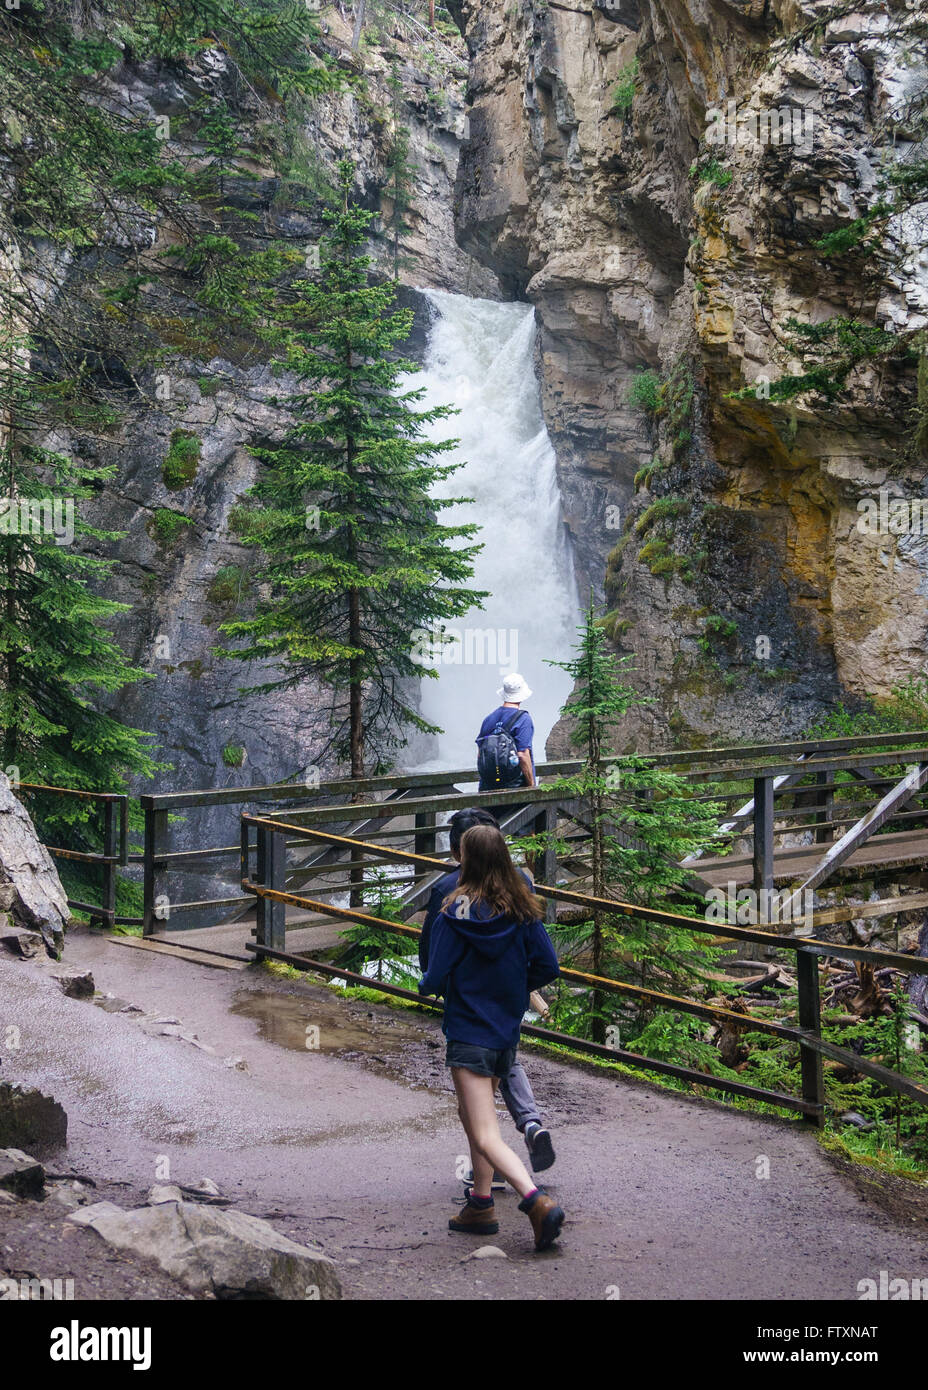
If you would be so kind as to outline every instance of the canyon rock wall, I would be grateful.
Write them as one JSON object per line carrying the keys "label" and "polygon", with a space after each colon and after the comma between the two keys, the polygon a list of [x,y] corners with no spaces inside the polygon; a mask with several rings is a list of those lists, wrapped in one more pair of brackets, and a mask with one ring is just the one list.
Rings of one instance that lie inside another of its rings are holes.
{"label": "canyon rock wall", "polygon": [[[254,593],[249,574],[253,554],[238,541],[229,516],[256,476],[249,445],[279,442],[289,420],[285,409],[273,401],[287,387],[252,343],[216,342],[204,353],[197,341],[189,303],[158,279],[142,291],[139,316],[163,348],[163,365],[152,366],[115,427],[61,432],[47,442],[93,464],[116,465],[114,478],[87,509],[92,524],[124,533],[124,539],[98,547],[117,561],[106,595],[131,606],[114,620],[114,632],[131,659],[153,677],[121,691],[114,702],[123,721],[156,734],[159,757],[171,766],[143,791],[268,784],[320,766],[324,775],[334,768],[322,752],[330,734],[327,697],[311,684],[265,695],[240,696],[240,689],[270,678],[272,672],[218,658],[213,648],[225,644],[218,625],[245,610]],[[357,195],[381,217],[371,254],[390,273],[388,160],[392,131],[390,76],[395,65],[402,84],[399,119],[407,129],[414,190],[402,247],[400,301],[417,315],[408,353],[416,357],[424,346],[430,311],[417,286],[499,298],[498,278],[457,245],[453,225],[453,187],[464,124],[465,55],[435,41],[426,49],[418,36],[400,32],[365,41],[362,58],[349,52],[350,27],[333,7],[324,19],[325,45],[355,80],[352,86],[314,101],[301,135],[307,184],[287,189],[262,152],[259,122],[267,113],[228,80],[223,57],[212,50],[187,68],[127,65],[117,72],[113,100],[134,111],[172,120],[173,154],[197,157],[185,119],[205,93],[227,92],[243,115],[246,147],[241,169],[226,178],[226,200],[246,213],[266,237],[317,243],[322,230],[320,189],[346,154],[354,160]],[[165,482],[165,459],[194,436],[192,476],[179,487]],[[155,225],[139,230],[140,246],[164,251],[171,230]],[[190,834],[224,836],[218,825],[198,823]],[[70,269],[71,280],[94,274],[79,260]],[[256,134],[248,149],[250,117]]]}
{"label": "canyon rock wall", "polygon": [[[581,581],[604,599],[616,649],[634,655],[639,685],[655,702],[630,717],[622,733],[627,742],[686,745],[797,733],[837,700],[880,694],[924,671],[928,613],[928,545],[921,534],[862,533],[858,503],[883,496],[921,496],[926,459],[912,443],[918,350],[905,363],[863,360],[834,399],[821,404],[802,396],[778,401],[769,384],[801,368],[786,325],[841,317],[888,333],[914,335],[928,322],[928,239],[919,209],[888,222],[872,255],[827,255],[814,243],[867,213],[889,168],[923,153],[912,114],[925,92],[925,24],[904,1],[850,7],[794,0],[630,0],[590,5],[544,0],[459,0],[453,8],[471,53],[469,132],[459,166],[455,207],[459,242],[498,275],[507,292],[533,302],[539,322],[538,370]],[[564,752],[563,739],[553,735],[548,753]]]}

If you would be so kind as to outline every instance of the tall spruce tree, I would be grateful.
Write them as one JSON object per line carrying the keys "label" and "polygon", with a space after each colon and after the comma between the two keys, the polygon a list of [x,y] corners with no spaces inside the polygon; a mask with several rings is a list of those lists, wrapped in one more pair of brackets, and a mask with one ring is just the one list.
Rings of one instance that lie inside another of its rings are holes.
{"label": "tall spruce tree", "polygon": [[[631,755],[616,757],[610,750],[620,720],[631,707],[647,702],[627,680],[630,659],[611,654],[591,597],[572,660],[551,663],[571,675],[575,685],[561,713],[573,723],[572,743],[584,757],[579,774],[564,779],[563,787],[588,808],[590,841],[585,873],[573,886],[594,895],[693,915],[705,905],[690,892],[681,860],[718,841],[717,806],[695,800],[686,781],[676,774],[650,765],[647,758]],[[592,973],[648,985],[657,980],[684,984],[701,975],[718,954],[700,934],[603,911],[595,911],[577,932],[573,946],[589,955]],[[595,1040],[604,1041],[607,1021],[605,991],[592,990],[586,1024]]]}
{"label": "tall spruce tree", "polygon": [[221,630],[244,643],[224,656],[274,662],[280,672],[249,690],[266,691],[292,687],[307,679],[321,680],[333,690],[336,754],[349,762],[351,777],[363,777],[367,758],[384,767],[410,729],[437,732],[415,709],[408,686],[424,674],[438,674],[420,663],[415,636],[423,630],[439,635],[445,621],[463,614],[485,595],[470,590],[476,524],[446,525],[439,520],[441,510],[467,499],[434,500],[428,490],[458,466],[438,461],[454,444],[428,440],[426,426],[453,413],[451,407],[417,409],[423,390],[404,390],[399,379],[417,368],[395,352],[411,331],[411,311],[390,311],[396,294],[394,284],[369,284],[365,247],[373,214],[351,203],[352,164],[340,164],[341,207],[327,211],[319,280],[299,279],[280,315],[286,332],[280,363],[297,377],[300,388],[285,398],[296,419],[281,445],[254,448],[255,456],[265,467],[233,521],[243,540],[260,548],[264,559],[256,577],[268,591],[253,616],[224,624]]}

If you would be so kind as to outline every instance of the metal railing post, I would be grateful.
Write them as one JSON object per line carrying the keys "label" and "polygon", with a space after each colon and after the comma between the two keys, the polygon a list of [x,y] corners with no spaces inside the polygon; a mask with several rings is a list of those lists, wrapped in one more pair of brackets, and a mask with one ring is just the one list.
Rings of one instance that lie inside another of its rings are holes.
{"label": "metal railing post", "polygon": [[[798,1000],[799,1025],[817,1038],[821,1036],[820,996],[818,962],[815,954],[800,949],[797,954]],[[800,1041],[802,1099],[821,1108],[816,1113],[807,1117],[809,1122],[819,1127],[824,1126],[824,1080],[822,1055]]]}
{"label": "metal railing post", "polygon": [[160,857],[166,852],[168,812],[145,805],[144,810],[143,884],[143,936],[149,936],[155,933],[159,921],[163,920],[158,914],[160,906],[156,901],[164,864]]}
{"label": "metal railing post", "polygon": [[[774,788],[772,776],[759,776],[754,779],[753,887],[757,896],[758,912],[758,925],[769,922],[769,909],[774,882],[774,855],[773,840],[774,818]],[[761,958],[770,951],[762,947],[752,947],[748,958]]]}
{"label": "metal railing post", "polygon": [[415,854],[434,855],[436,851],[437,836],[436,825],[436,812],[418,812],[415,817],[415,825],[416,833],[414,838],[415,848]]}
{"label": "metal railing post", "polygon": [[103,804],[103,852],[101,893],[102,897],[101,916],[104,926],[112,930],[115,924],[116,901],[117,837],[116,805],[112,800],[106,799]]}
{"label": "metal railing post", "polygon": [[[285,890],[286,854],[285,833],[277,831],[268,826],[258,825],[257,831],[256,882],[279,892]],[[258,895],[256,907],[256,944],[278,951],[286,950],[286,907],[284,903]]]}
{"label": "metal railing post", "polygon": [[826,772],[818,772],[816,776],[817,800],[820,796],[824,802],[823,808],[815,813],[816,826],[815,839],[817,843],[824,843],[833,838],[833,830],[830,824],[833,815],[834,797],[834,790],[827,787],[830,775]]}
{"label": "metal railing post", "polygon": [[[546,841],[542,852],[533,858],[536,877],[548,887],[557,887],[557,857],[556,848],[552,843],[557,827],[557,809],[548,805],[534,820],[534,833],[546,835]],[[549,924],[556,921],[557,904],[554,899],[546,898],[544,902],[544,921]]]}

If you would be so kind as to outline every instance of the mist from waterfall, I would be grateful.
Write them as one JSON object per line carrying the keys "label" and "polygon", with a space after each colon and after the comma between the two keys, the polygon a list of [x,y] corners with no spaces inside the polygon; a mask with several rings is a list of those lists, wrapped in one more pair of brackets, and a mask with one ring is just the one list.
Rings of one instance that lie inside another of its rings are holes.
{"label": "mist from waterfall", "polygon": [[426,389],[422,405],[454,404],[460,412],[431,426],[430,437],[461,441],[442,461],[460,461],[462,466],[434,488],[434,496],[473,498],[473,505],[455,506],[440,513],[443,522],[477,522],[481,529],[475,540],[484,545],[475,562],[473,589],[489,591],[483,604],[447,626],[459,639],[441,654],[438,678],[421,681],[421,713],[445,731],[436,738],[415,740],[408,751],[408,762],[422,771],[473,766],[476,754],[474,739],[482,718],[498,704],[503,675],[516,669],[524,676],[534,694],[525,704],[535,722],[535,762],[543,762],[545,741],[572,686],[566,674],[544,664],[546,659],[563,660],[572,655],[579,609],[571,554],[562,518],[554,454],[543,419],[533,363],[535,332],[534,310],[525,304],[488,301],[437,291],[426,292],[435,312],[423,371],[408,380],[408,385]]}

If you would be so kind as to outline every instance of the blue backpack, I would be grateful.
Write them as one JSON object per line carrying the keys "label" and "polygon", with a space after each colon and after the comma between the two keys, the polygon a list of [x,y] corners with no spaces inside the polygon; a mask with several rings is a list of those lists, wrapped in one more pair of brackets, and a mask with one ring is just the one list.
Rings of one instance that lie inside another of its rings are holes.
{"label": "blue backpack", "polygon": [[511,732],[523,711],[516,709],[506,718],[502,717],[498,720],[492,732],[481,740],[478,751],[477,766],[482,786],[491,789],[513,787],[522,785],[522,773],[515,742]]}

